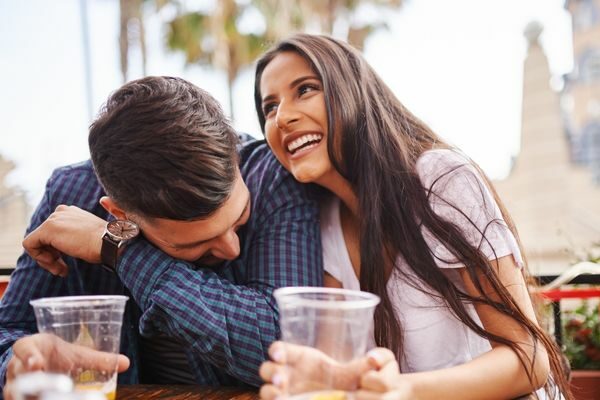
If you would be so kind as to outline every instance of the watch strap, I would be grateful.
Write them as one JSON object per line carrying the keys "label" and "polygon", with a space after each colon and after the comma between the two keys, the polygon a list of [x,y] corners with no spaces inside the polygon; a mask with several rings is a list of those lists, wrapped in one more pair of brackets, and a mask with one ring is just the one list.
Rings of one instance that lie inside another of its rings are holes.
{"label": "watch strap", "polygon": [[102,265],[111,271],[116,273],[116,268],[118,257],[118,253],[119,243],[114,240],[108,233],[105,233],[102,238],[101,255],[101,259]]}

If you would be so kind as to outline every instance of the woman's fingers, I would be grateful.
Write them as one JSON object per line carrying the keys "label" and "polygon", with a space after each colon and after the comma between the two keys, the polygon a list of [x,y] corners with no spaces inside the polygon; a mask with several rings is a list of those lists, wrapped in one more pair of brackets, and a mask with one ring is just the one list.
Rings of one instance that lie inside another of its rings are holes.
{"label": "woman's fingers", "polygon": [[309,360],[318,361],[328,357],[320,351],[310,347],[293,344],[280,341],[275,341],[270,347],[268,352],[271,359],[275,362],[281,364],[294,365],[301,361],[307,361],[307,357]]}
{"label": "woman's fingers", "polygon": [[366,354],[368,358],[374,368],[379,369],[386,365],[388,362],[396,361],[394,353],[390,350],[386,348],[380,348],[376,348],[371,350]]}
{"label": "woman's fingers", "polygon": [[388,391],[395,387],[400,381],[400,375],[398,363],[394,360],[386,363],[380,371],[370,371],[362,375],[360,383],[360,387],[369,391],[382,392]]}
{"label": "woman's fingers", "polygon": [[269,348],[268,352],[269,356],[274,362],[282,364],[286,363],[286,359],[285,348],[286,344],[284,342],[280,341],[274,341]]}
{"label": "woman's fingers", "polygon": [[262,400],[273,400],[278,397],[282,395],[283,391],[274,385],[266,384],[260,388],[259,395]]}
{"label": "woman's fingers", "polygon": [[360,390],[354,393],[354,399],[357,400],[412,400],[412,398],[407,391],[401,389],[382,393],[373,392],[362,390]]}
{"label": "woman's fingers", "polygon": [[267,361],[262,364],[259,370],[259,375],[265,382],[269,382],[279,386],[282,384],[281,379],[283,378],[285,367],[277,363]]}

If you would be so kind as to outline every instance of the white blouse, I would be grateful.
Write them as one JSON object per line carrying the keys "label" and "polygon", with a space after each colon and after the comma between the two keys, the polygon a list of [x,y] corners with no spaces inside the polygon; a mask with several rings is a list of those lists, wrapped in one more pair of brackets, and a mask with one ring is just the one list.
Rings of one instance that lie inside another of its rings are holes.
{"label": "white blouse", "polygon": [[[518,268],[523,262],[516,240],[508,228],[494,199],[476,168],[462,155],[456,151],[439,149],[425,152],[418,160],[416,167],[423,185],[427,190],[431,189],[430,203],[435,213],[457,225],[466,235],[471,244],[479,247],[490,260],[505,256],[512,255]],[[433,370],[465,363],[491,349],[489,341],[477,335],[454,316],[442,300],[431,297],[411,285],[395,270],[386,288],[404,331],[404,359],[399,360],[403,372],[411,372]],[[348,289],[360,290],[359,281],[352,267],[342,232],[339,209],[340,203],[338,198],[334,197],[323,203],[321,211],[321,228],[325,270]],[[438,265],[451,281],[461,289],[464,285],[457,269],[462,267],[445,247],[429,232],[423,227],[423,233]],[[395,267],[410,277],[416,277],[402,257],[398,257]],[[475,321],[481,326],[480,320],[472,304],[466,304],[466,309]],[[453,204],[475,223],[476,228],[459,212],[448,204]],[[479,231],[485,231],[486,242]],[[376,343],[371,339],[371,348]]]}

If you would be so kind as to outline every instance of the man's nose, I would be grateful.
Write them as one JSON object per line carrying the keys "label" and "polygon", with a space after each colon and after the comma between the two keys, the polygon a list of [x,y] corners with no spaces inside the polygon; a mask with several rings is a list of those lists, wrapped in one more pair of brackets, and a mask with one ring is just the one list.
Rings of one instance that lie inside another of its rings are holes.
{"label": "man's nose", "polygon": [[213,246],[212,253],[214,256],[225,260],[232,260],[238,257],[240,253],[239,237],[234,229],[230,229],[219,237]]}

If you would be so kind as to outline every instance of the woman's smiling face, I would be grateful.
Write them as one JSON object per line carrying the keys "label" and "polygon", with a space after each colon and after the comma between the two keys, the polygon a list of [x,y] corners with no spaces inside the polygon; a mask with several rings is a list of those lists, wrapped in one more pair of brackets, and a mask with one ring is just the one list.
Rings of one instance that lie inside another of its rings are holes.
{"label": "woman's smiling face", "polygon": [[327,173],[333,170],[327,151],[327,115],[322,82],[305,59],[294,51],[281,52],[271,60],[262,73],[260,88],[265,125],[264,129],[267,142],[279,161],[298,181],[320,183]]}

